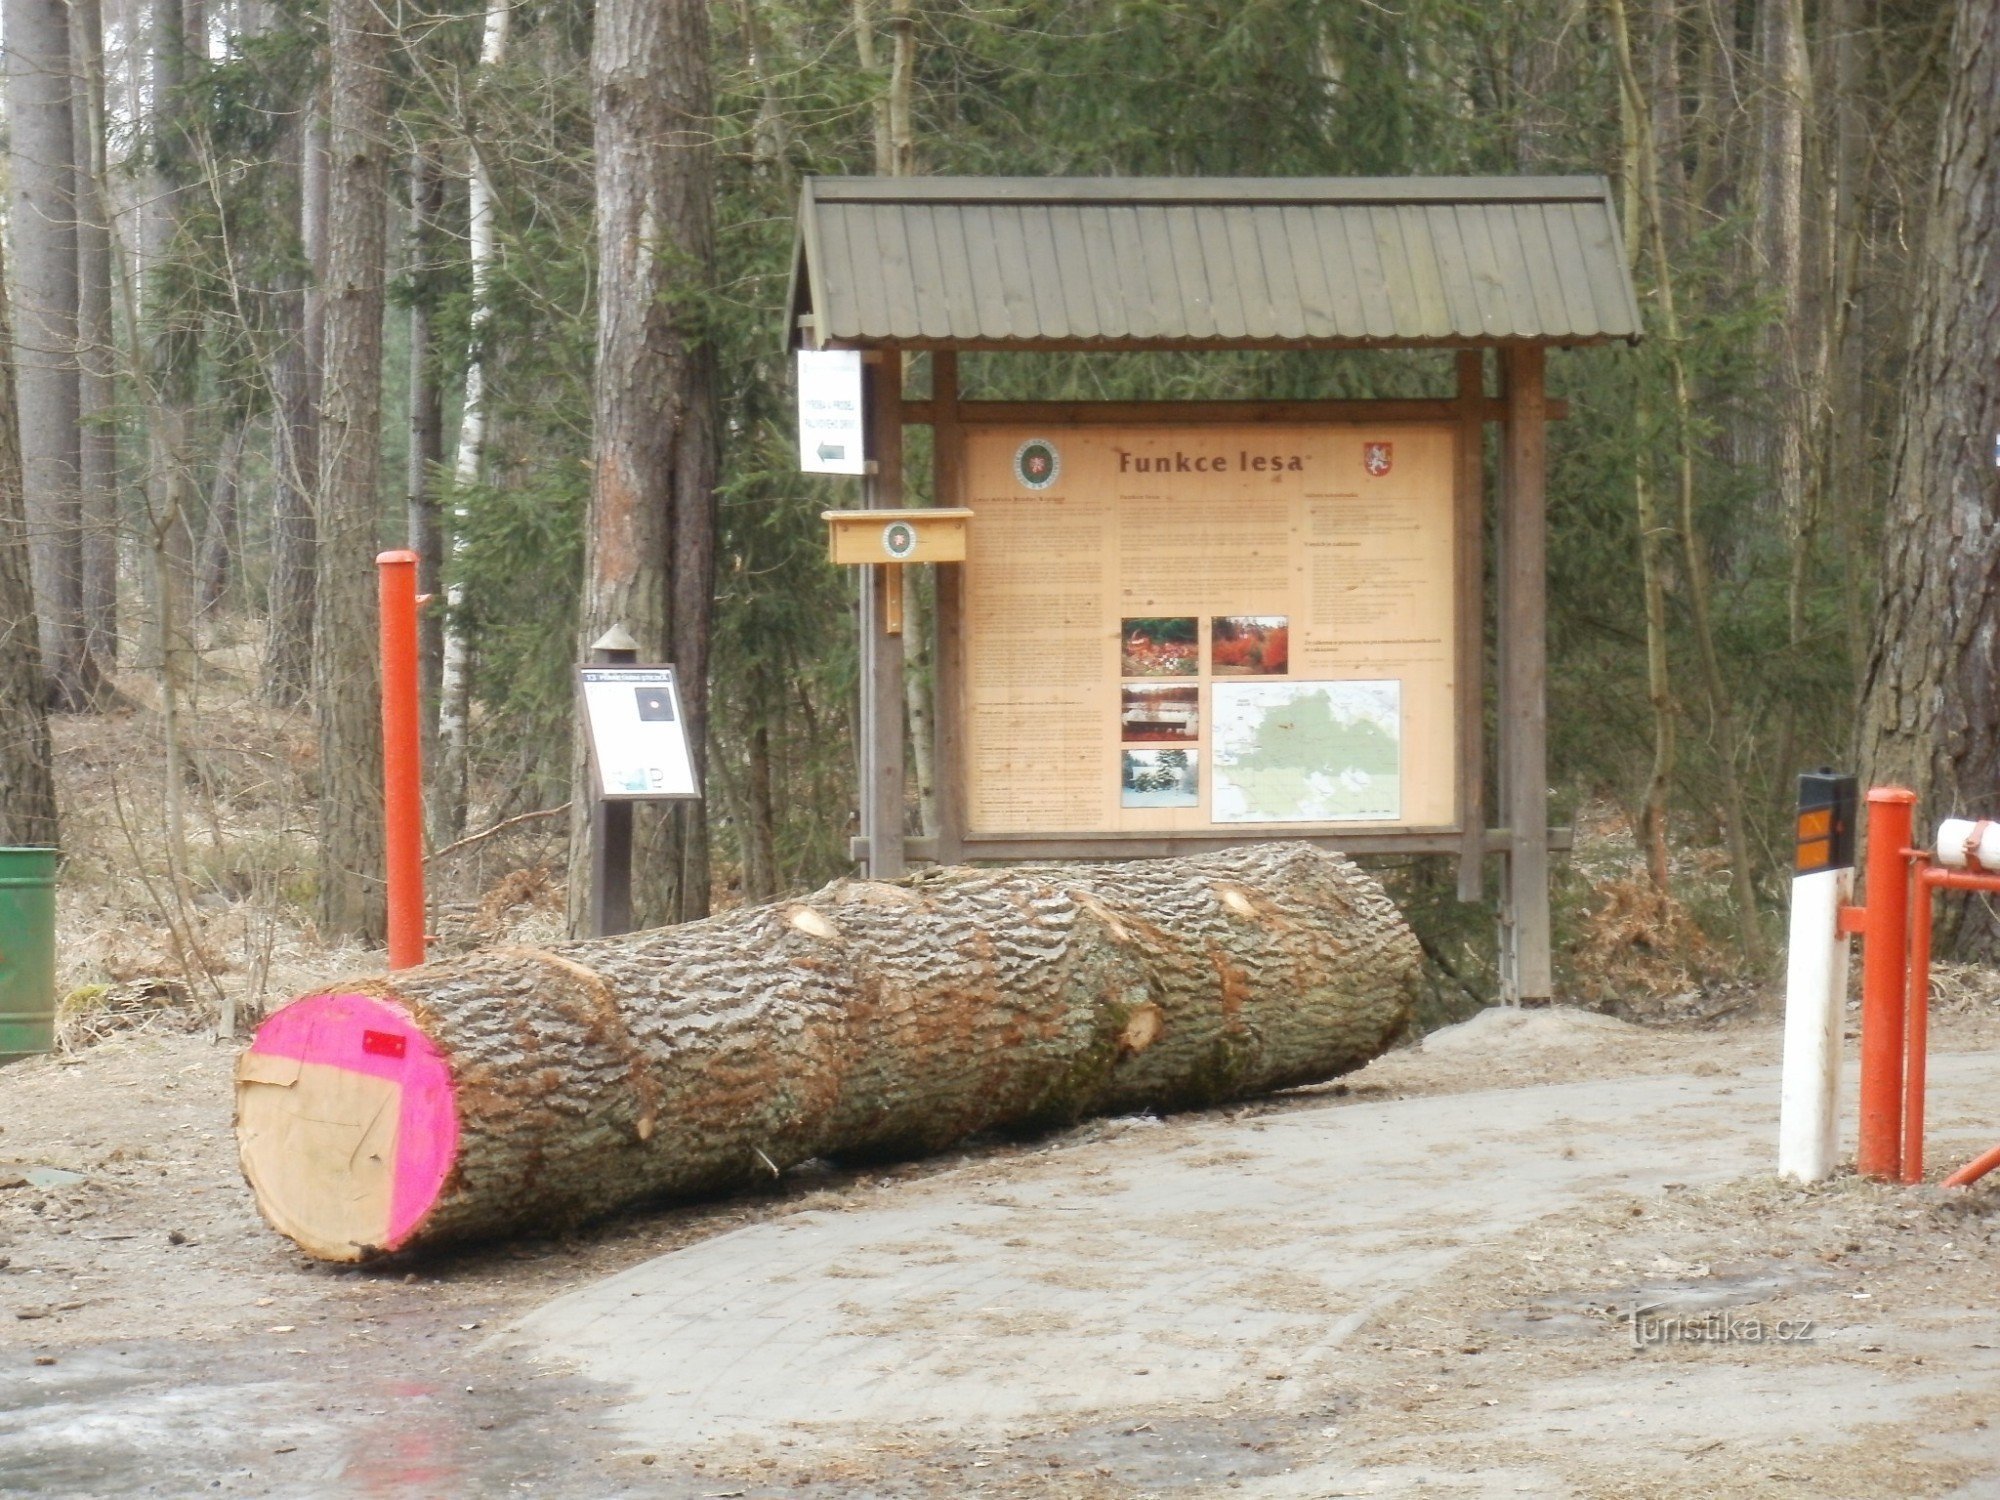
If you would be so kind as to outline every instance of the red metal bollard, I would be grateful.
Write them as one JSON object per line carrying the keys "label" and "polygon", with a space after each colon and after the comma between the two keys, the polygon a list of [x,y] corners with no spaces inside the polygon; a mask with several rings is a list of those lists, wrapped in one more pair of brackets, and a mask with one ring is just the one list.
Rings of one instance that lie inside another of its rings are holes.
{"label": "red metal bollard", "polygon": [[421,965],[426,957],[418,634],[417,553],[399,548],[378,554],[380,613],[389,968],[398,969]]}
{"label": "red metal bollard", "polygon": [[1860,1049],[1860,1125],[1856,1168],[1863,1175],[1885,1180],[1900,1176],[1906,979],[1910,874],[1908,855],[1912,839],[1915,793],[1900,787],[1877,787],[1867,791],[1866,888],[1863,927],[1863,990]]}

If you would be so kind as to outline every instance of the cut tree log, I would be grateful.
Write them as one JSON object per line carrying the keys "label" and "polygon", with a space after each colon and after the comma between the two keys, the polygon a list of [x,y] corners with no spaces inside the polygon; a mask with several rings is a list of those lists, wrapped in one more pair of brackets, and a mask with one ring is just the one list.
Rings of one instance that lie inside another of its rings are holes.
{"label": "cut tree log", "polygon": [[1365,1064],[1405,1029],[1421,963],[1415,937],[1377,882],[1341,855],[1287,842],[1192,858],[1109,864],[935,870],[895,883],[839,881],[810,896],[637,934],[536,949],[500,947],[341,986],[295,1001],[267,1018],[237,1065],[237,1129],[243,1168],[265,1217],[312,1256],[340,1262],[572,1224],[636,1202],[725,1190],[818,1156],[936,1150],[986,1128],[1058,1126],[1092,1113],[1189,1108],[1326,1079]]}

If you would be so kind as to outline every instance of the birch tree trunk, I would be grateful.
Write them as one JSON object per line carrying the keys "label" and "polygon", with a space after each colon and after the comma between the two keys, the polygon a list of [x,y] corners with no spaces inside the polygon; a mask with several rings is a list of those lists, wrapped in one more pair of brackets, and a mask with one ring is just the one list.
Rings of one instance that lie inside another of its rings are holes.
{"label": "birch tree trunk", "polygon": [[318,612],[314,641],[315,704],[320,730],[319,869],[318,916],[323,932],[379,941],[383,933],[381,744],[378,717],[378,635],[375,566],[382,520],[379,503],[382,357],[389,174],[387,134],[389,31],[374,0],[333,0],[330,12],[331,63],[324,377],[320,413]]}
{"label": "birch tree trunk", "polygon": [[[677,669],[689,743],[699,777],[706,759],[707,673],[714,591],[717,440],[714,351],[688,325],[713,285],[713,115],[709,82],[707,7],[699,0],[606,0],[597,11],[592,56],[598,257],[598,333],[593,412],[593,482],[586,532],[585,580],[580,622],[584,646],[619,624],[639,643],[642,660],[671,661]],[[704,809],[699,801],[647,812],[634,834],[645,867],[634,880],[643,920],[682,921],[708,911],[709,880]],[[590,797],[581,724],[573,753],[571,931],[582,930],[588,895],[581,873],[590,867]]]}
{"label": "birch tree trunk", "polygon": [[52,749],[47,714],[47,688],[36,625],[36,611],[30,572],[30,541],[24,501],[10,324],[7,312],[5,267],[0,263],[0,845],[50,847],[58,843],[58,818],[52,770]]}
{"label": "birch tree trunk", "polygon": [[[485,13],[478,73],[473,82],[473,114],[465,133],[470,162],[468,186],[468,240],[472,302],[470,336],[459,431],[454,461],[454,547],[465,516],[464,495],[483,478],[487,420],[486,381],[492,268],[495,256],[494,190],[489,168],[481,153],[477,108],[482,85],[506,60],[512,0],[490,0]],[[465,827],[469,764],[468,733],[472,666],[469,641],[463,622],[463,585],[455,582],[449,587],[441,651],[435,769],[432,776],[433,843],[441,845],[458,837]]]}
{"label": "birch tree trunk", "polygon": [[[1883,581],[1865,683],[1859,749],[1869,784],[1902,783],[1917,792],[1925,827],[1946,815],[1991,816],[2000,804],[2000,677],[1995,670],[1995,642],[2000,640],[2000,475],[1992,465],[1992,437],[2000,428],[2000,192],[2000,11],[1988,0],[1959,0],[1945,63],[1949,79],[1925,233],[1916,269],[1911,348],[1884,537]],[[2000,946],[1993,919],[1980,903],[1946,906],[1962,917],[1955,941],[1960,952],[1990,957]]]}
{"label": "birch tree trunk", "polygon": [[244,1169],[266,1218],[315,1256],[340,1261],[572,1223],[642,1200],[725,1190],[816,1156],[934,1151],[986,1128],[1057,1126],[1096,1112],[1189,1108],[1333,1077],[1378,1056],[1406,1026],[1421,965],[1417,940],[1378,884],[1342,856],[1291,842],[1235,850],[1198,859],[986,870],[948,868],[893,884],[841,881],[801,901],[737,910],[702,922],[544,950],[498,949],[336,987],[274,1013],[238,1064],[238,1135]]}
{"label": "birch tree trunk", "polygon": [[14,277],[14,342],[24,487],[41,656],[55,707],[82,712],[91,706],[100,685],[89,653],[82,609],[81,399],[77,352],[77,258],[73,92],[67,6],[63,0],[6,0],[0,11],[4,34],[10,152],[9,219]]}

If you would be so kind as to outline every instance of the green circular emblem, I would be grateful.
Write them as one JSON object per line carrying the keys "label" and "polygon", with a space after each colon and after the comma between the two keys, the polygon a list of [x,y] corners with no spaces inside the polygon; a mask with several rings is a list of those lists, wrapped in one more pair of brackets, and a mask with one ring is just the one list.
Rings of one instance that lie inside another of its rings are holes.
{"label": "green circular emblem", "polygon": [[1045,490],[1054,483],[1060,471],[1060,456],[1054,444],[1047,439],[1035,438],[1023,443],[1017,451],[1014,464],[1017,477],[1024,486],[1032,490]]}
{"label": "green circular emblem", "polygon": [[882,535],[882,546],[888,556],[895,559],[907,558],[915,549],[917,542],[917,533],[912,525],[904,521],[894,521],[885,526]]}

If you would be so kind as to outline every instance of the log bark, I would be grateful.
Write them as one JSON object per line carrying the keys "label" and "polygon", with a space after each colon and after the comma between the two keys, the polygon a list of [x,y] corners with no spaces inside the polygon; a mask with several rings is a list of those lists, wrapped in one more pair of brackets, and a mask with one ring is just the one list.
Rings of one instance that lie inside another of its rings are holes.
{"label": "log bark", "polygon": [[237,1128],[244,1171],[268,1220],[317,1258],[348,1261],[582,1221],[637,1202],[725,1190],[818,1156],[933,1151],[986,1128],[1058,1126],[1095,1112],[1188,1108],[1328,1078],[1365,1064],[1398,1037],[1408,1020],[1420,962],[1417,941],[1378,883],[1343,857],[1305,844],[1270,844],[1186,860],[928,872],[897,883],[837,882],[811,896],[649,932],[533,950],[506,947],[328,989],[275,1012],[238,1062]]}

